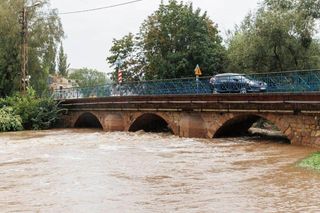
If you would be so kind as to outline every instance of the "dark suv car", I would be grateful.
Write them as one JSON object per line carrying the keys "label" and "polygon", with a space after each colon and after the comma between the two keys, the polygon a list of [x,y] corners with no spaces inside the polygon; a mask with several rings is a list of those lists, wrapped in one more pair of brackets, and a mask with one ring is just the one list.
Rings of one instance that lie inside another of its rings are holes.
{"label": "dark suv car", "polygon": [[210,79],[210,83],[212,88],[213,93],[234,93],[261,92],[265,92],[267,88],[267,84],[264,82],[251,79],[250,77],[235,73],[223,73],[225,74],[220,74],[216,75]]}

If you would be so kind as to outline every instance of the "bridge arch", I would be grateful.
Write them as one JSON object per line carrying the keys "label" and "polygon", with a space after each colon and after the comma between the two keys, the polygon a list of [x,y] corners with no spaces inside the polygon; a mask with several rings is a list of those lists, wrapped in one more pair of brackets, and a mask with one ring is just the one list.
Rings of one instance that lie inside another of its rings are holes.
{"label": "bridge arch", "polygon": [[289,124],[282,121],[283,119],[279,118],[279,116],[259,114],[240,114],[236,115],[230,116],[224,118],[220,120],[224,121],[216,128],[214,133],[213,136],[214,138],[229,137],[240,136],[248,134],[248,130],[252,127],[252,125],[261,119],[268,121],[274,125],[277,129],[279,131],[291,142],[292,137],[291,132],[291,128]]}
{"label": "bridge arch", "polygon": [[86,112],[82,114],[77,118],[77,119],[74,125],[75,128],[90,128],[103,129],[103,127],[97,116],[90,112]]}
{"label": "bridge arch", "polygon": [[165,132],[169,131],[174,133],[175,134],[173,129],[171,128],[171,124],[169,120],[169,119],[164,116],[157,113],[145,113],[137,116],[130,125],[128,131],[131,132],[135,132],[141,130],[145,131],[146,132]]}

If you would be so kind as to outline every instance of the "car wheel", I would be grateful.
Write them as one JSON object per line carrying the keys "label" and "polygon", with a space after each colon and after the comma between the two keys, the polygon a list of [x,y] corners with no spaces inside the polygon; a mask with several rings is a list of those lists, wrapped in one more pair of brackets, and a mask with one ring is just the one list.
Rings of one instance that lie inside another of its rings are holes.
{"label": "car wheel", "polygon": [[247,92],[246,88],[241,88],[240,91],[241,95],[242,94],[248,93]]}

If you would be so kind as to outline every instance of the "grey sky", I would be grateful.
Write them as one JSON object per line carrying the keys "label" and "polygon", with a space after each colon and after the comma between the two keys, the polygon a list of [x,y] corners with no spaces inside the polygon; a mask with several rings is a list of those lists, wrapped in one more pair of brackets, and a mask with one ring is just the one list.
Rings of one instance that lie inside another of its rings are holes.
{"label": "grey sky", "polygon": [[[120,38],[130,32],[137,33],[141,23],[158,8],[161,0],[144,0],[144,1],[125,6],[103,10],[85,13],[65,15],[61,15],[62,23],[67,37],[64,41],[64,47],[67,54],[69,62],[72,68],[78,68],[85,67],[98,69],[100,71],[109,72],[111,69],[106,62],[108,51],[111,47],[113,38]],[[250,10],[254,10],[257,6],[259,0],[193,0],[188,2],[193,2],[194,7],[198,7],[207,12],[211,19],[217,23],[222,36],[229,29],[233,28],[235,24],[239,24],[244,17]],[[51,0],[52,8],[57,8],[60,12],[64,12],[101,7],[126,2],[129,0]]]}

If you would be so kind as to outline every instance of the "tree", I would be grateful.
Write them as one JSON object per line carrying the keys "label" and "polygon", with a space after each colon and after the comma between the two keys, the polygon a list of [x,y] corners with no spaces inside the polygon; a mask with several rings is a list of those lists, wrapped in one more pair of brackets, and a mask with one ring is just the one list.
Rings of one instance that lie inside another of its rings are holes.
{"label": "tree", "polygon": [[[17,12],[9,7],[9,1],[0,1],[0,97],[6,96],[19,87],[19,75],[20,65],[19,56],[20,42],[19,35],[20,27],[18,21],[17,23],[18,12]],[[12,7],[16,8],[20,6],[17,2],[12,2]]]}
{"label": "tree", "polygon": [[228,62],[228,70],[234,70],[248,72],[265,72],[274,71],[293,70],[310,69],[319,67],[320,63],[320,45],[318,40],[314,39],[316,31],[316,19],[319,17],[313,8],[317,8],[319,4],[319,0],[310,0],[306,1],[302,0],[265,0],[255,14],[249,14],[231,36],[228,42],[228,49],[227,54]]}
{"label": "tree", "polygon": [[131,33],[119,40],[114,40],[111,50],[111,55],[108,59],[109,63],[113,64],[118,56],[124,61],[124,68],[126,68],[126,64],[134,64],[128,73],[131,77],[135,75],[149,79],[158,79],[188,77],[194,76],[194,69],[198,63],[201,67],[204,75],[210,75],[223,71],[224,56],[225,50],[222,44],[222,39],[219,35],[217,27],[209,18],[206,13],[202,13],[200,9],[194,10],[192,4],[179,3],[175,0],[170,0],[168,4],[161,3],[160,7],[150,16],[143,23],[138,34],[134,37]]}
{"label": "tree", "polygon": [[161,78],[172,78],[189,77],[194,76],[193,70],[198,63],[201,67],[204,75],[210,75],[222,71],[224,49],[221,44],[222,40],[216,25],[207,16],[206,12],[202,14],[200,9],[194,10],[192,4],[179,3],[174,0],[170,0],[168,5],[161,4],[158,10],[143,23],[140,33],[145,54],[146,60],[148,64],[146,67],[146,79]]}
{"label": "tree", "polygon": [[64,49],[62,44],[61,42],[60,49],[58,57],[58,71],[59,75],[66,77],[68,76],[68,72],[69,64],[67,62],[67,56],[64,52]]}
{"label": "tree", "polygon": [[46,73],[53,75],[56,73],[56,48],[54,44],[49,44],[47,51],[45,51],[43,58],[43,67]]}
{"label": "tree", "polygon": [[[116,39],[113,40],[113,45],[110,50],[112,55],[106,60],[115,67],[115,71],[111,74],[111,80],[117,81],[117,69],[119,68],[124,71],[123,74],[123,82],[133,81],[137,81],[142,78],[143,74],[144,60],[143,55],[143,51],[140,47],[138,43],[138,39],[131,33],[118,40]],[[120,60],[120,68],[115,64],[117,60]]]}
{"label": "tree", "polygon": [[[28,63],[28,74],[31,75],[31,86],[40,93],[47,88],[47,78],[50,71],[51,73],[55,63],[55,55],[57,47],[64,35],[60,20],[56,11],[49,8],[49,0],[42,0],[40,6],[27,8],[28,30],[28,48],[29,52]],[[25,6],[23,1],[2,0],[0,3],[0,96],[6,96],[11,94],[18,90],[19,88],[21,76],[20,63],[21,27],[19,20],[21,16],[21,12],[23,7],[28,5],[32,5],[32,1],[25,1]]]}
{"label": "tree", "polygon": [[107,83],[107,79],[105,74],[94,69],[82,68],[80,69],[75,69],[69,76],[69,78],[75,80],[77,83],[79,87],[92,87],[105,84]]}

